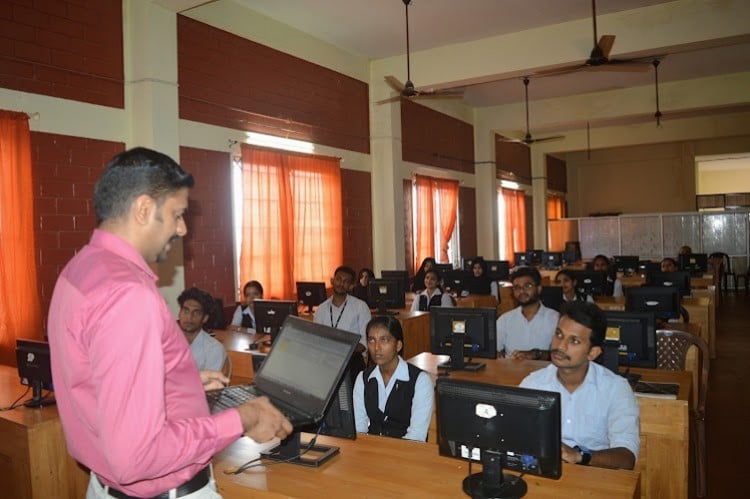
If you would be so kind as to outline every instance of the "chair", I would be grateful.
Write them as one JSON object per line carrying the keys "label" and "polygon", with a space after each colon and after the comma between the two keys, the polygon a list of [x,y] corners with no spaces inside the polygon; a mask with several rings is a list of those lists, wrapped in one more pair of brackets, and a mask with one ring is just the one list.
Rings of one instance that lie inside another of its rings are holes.
{"label": "chair", "polygon": [[720,263],[720,288],[725,291],[728,290],[728,282],[730,275],[733,281],[734,289],[737,289],[737,278],[731,267],[731,259],[726,253],[720,252],[714,252],[709,256],[709,260],[712,262]]}
{"label": "chair", "polygon": [[224,364],[222,368],[222,373],[229,379],[231,384],[232,369],[232,362],[230,356],[227,354]]}
{"label": "chair", "polygon": [[698,402],[690,409],[692,428],[691,437],[693,446],[695,450],[696,482],[696,497],[705,497],[706,491],[706,453],[705,414],[708,384],[709,362],[709,354],[708,345],[700,338],[685,331],[664,330],[660,329],[656,331],[657,337],[657,368],[668,370],[685,370],[687,354],[690,347],[695,346],[698,350],[699,377],[696,397]]}

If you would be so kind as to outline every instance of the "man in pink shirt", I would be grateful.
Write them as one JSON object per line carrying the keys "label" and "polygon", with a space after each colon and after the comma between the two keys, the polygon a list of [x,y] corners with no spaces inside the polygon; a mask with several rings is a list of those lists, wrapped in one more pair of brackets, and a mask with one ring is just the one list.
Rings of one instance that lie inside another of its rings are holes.
{"label": "man in pink shirt", "polygon": [[93,203],[99,224],[88,245],[81,249],[59,275],[50,306],[48,330],[57,403],[69,453],[92,471],[86,498],[163,497],[218,498],[210,466],[212,456],[245,433],[258,442],[287,436],[292,430],[290,422],[264,397],[210,416],[203,387],[216,387],[227,381],[219,372],[206,371],[199,373],[186,340],[156,286],[157,277],[148,265],[164,259],[174,240],[188,233],[183,217],[188,205],[188,191],[194,185],[193,177],[166,155],[144,148],[133,148],[114,157],[95,186]]}

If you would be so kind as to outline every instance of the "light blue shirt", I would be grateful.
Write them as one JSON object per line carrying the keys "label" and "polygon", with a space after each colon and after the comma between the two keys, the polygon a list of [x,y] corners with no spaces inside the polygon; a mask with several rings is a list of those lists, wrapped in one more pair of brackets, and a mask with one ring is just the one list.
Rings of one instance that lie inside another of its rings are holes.
{"label": "light blue shirt", "polygon": [[191,352],[198,366],[198,370],[212,370],[221,371],[223,367],[227,355],[223,345],[219,341],[211,337],[206,331],[201,330],[190,345]]}
{"label": "light blue shirt", "polygon": [[505,357],[510,357],[514,351],[526,351],[536,348],[545,350],[549,349],[552,337],[559,321],[559,313],[553,309],[548,308],[540,303],[540,308],[530,321],[523,315],[521,305],[501,315],[497,320],[497,352],[505,351]]}
{"label": "light blue shirt", "polygon": [[366,332],[366,326],[371,318],[371,313],[367,304],[363,301],[351,295],[348,295],[341,307],[337,307],[333,304],[332,297],[319,305],[314,314],[314,323],[321,324],[361,335],[360,336],[360,342],[365,348],[367,347]]}
{"label": "light blue shirt", "polygon": [[[422,370],[417,378],[412,402],[410,423],[406,433],[402,438],[425,442],[432,416],[434,396],[434,389],[431,376]],[[378,386],[378,408],[383,412],[389,396],[397,380],[405,382],[409,380],[409,371],[407,362],[399,356],[399,363],[387,386],[385,387],[379,366],[375,367],[368,379],[376,379]],[[353,393],[356,430],[361,433],[367,433],[369,429],[369,418],[366,411],[364,396],[365,383],[363,379],[364,372],[360,372],[356,379]]]}
{"label": "light blue shirt", "polygon": [[522,380],[521,387],[557,392],[561,394],[561,429],[563,443],[572,447],[578,445],[594,451],[620,447],[629,449],[637,460],[640,443],[639,405],[633,392],[626,379],[613,373],[599,364],[590,362],[588,371],[582,384],[572,394],[561,384],[557,376],[557,367],[552,364],[543,369],[531,373]]}

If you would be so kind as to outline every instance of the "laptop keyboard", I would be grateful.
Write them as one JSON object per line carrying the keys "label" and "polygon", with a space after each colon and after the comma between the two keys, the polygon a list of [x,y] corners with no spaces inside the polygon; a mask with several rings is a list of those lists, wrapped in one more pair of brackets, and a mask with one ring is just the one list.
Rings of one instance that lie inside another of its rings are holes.
{"label": "laptop keyboard", "polygon": [[[261,395],[250,385],[232,385],[219,390],[210,391],[206,393],[211,415],[227,409],[234,408]],[[310,418],[295,411],[275,403],[274,405],[293,425],[297,425],[312,422]]]}

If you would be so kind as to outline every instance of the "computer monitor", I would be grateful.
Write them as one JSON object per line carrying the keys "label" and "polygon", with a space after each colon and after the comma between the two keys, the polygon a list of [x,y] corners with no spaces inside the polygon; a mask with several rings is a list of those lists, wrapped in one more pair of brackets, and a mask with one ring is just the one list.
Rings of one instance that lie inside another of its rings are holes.
{"label": "computer monitor", "polygon": [[641,274],[645,274],[647,275],[656,272],[660,272],[661,270],[660,266],[660,262],[656,262],[648,260],[640,260],[638,266],[638,272]]}
{"label": "computer monitor", "polygon": [[[320,424],[319,433],[324,435],[352,439],[356,439],[356,429],[354,417],[353,402],[353,386],[352,377],[348,369],[344,374],[337,390],[336,394],[329,405],[323,420]],[[353,355],[360,355],[356,351]]]}
{"label": "computer monitor", "polygon": [[616,255],[614,258],[614,266],[617,272],[622,272],[628,274],[630,274],[637,271],[639,267],[639,256]]}
{"label": "computer monitor", "polygon": [[531,265],[531,260],[527,252],[514,252],[514,265],[517,267],[522,266],[526,266]]}
{"label": "computer monitor", "polygon": [[559,393],[513,386],[498,385],[448,378],[438,378],[436,386],[438,439],[440,455],[481,461],[483,471],[466,477],[463,481],[463,491],[472,497],[523,497],[528,489],[522,477],[503,473],[504,469],[555,479],[560,478],[562,473],[561,440],[561,406]]}
{"label": "computer monitor", "polygon": [[490,279],[494,281],[503,280],[508,280],[510,271],[510,262],[503,260],[485,260],[486,265],[487,269],[487,275]]}
{"label": "computer monitor", "polygon": [[436,263],[433,267],[433,269],[437,271],[440,278],[442,279],[449,272],[453,270],[453,268],[452,264],[446,263]]}
{"label": "computer monitor", "polygon": [[540,249],[532,249],[526,251],[527,255],[528,265],[538,265],[543,263],[542,259],[544,250]]}
{"label": "computer monitor", "polygon": [[256,300],[253,301],[254,308],[253,310],[255,318],[256,332],[271,335],[271,340],[267,343],[272,344],[285,320],[289,315],[297,316],[297,302],[293,301],[275,300]]}
{"label": "computer monitor", "polygon": [[679,270],[688,272],[692,275],[701,276],[708,271],[708,255],[704,253],[694,253],[690,254],[682,254],[678,256]]}
{"label": "computer monitor", "polygon": [[558,269],[562,266],[563,260],[563,252],[543,252],[542,257],[542,266],[546,269]]}
{"label": "computer monitor", "polygon": [[560,309],[564,303],[562,287],[558,286],[543,286],[540,298],[544,306],[555,310],[559,312]]}
{"label": "computer monitor", "polygon": [[653,312],[657,319],[664,320],[680,318],[680,296],[678,288],[674,287],[652,286],[642,286],[640,287],[625,288],[626,301],[625,310],[631,312]]}
{"label": "computer monitor", "polygon": [[607,284],[607,273],[604,271],[599,271],[587,270],[585,271],[576,271],[574,274],[578,291],[593,296],[601,296],[606,294]]}
{"label": "computer monitor", "polygon": [[[497,355],[496,330],[496,308],[489,308],[430,307],[430,331],[431,353],[435,354],[450,355],[450,361],[440,365],[439,367],[452,370],[478,370],[485,367],[485,363],[478,363],[470,361],[474,357],[495,359]],[[463,358],[468,356],[468,362]]]}
{"label": "computer monitor", "polygon": [[463,270],[452,270],[444,276],[442,285],[445,292],[455,293],[459,294],[463,291],[468,288],[468,282],[473,275],[471,271]]}
{"label": "computer monitor", "polygon": [[387,309],[401,309],[405,308],[405,289],[401,280],[397,279],[370,279],[368,283],[368,295],[367,300],[368,306],[372,309],[377,309],[376,315],[394,315],[398,313]]}
{"label": "computer monitor", "polygon": [[580,247],[580,241],[568,241],[565,243],[564,258],[564,263],[570,264],[581,260],[582,257]]}
{"label": "computer monitor", "polygon": [[474,262],[477,260],[483,260],[483,257],[479,256],[474,256],[472,257],[467,257],[463,258],[463,270],[470,271],[472,270]]}
{"label": "computer monitor", "polygon": [[327,299],[326,286],[324,282],[296,282],[296,286],[298,302],[308,307],[304,314],[312,315],[313,311],[313,307],[317,306],[322,303]]}
{"label": "computer monitor", "polygon": [[639,312],[611,311],[605,311],[608,328],[619,328],[619,365],[649,368],[656,368],[656,333],[655,314],[651,312]]}
{"label": "computer monitor", "polygon": [[54,397],[42,397],[42,390],[53,391],[53,385],[50,358],[50,350],[48,342],[28,339],[16,339],[16,358],[21,384],[32,387],[32,398],[23,404],[27,407],[41,407],[55,404]]}
{"label": "computer monitor", "polygon": [[381,270],[381,279],[401,280],[403,288],[406,292],[410,287],[410,277],[407,270]]}
{"label": "computer monitor", "polygon": [[674,272],[654,272],[648,275],[647,282],[648,286],[653,286],[674,287],[678,289],[681,296],[688,296],[691,294],[690,279],[690,273],[685,271],[678,271]]}

